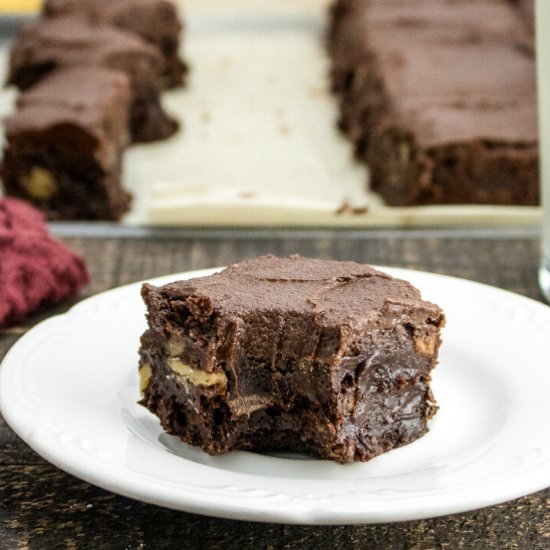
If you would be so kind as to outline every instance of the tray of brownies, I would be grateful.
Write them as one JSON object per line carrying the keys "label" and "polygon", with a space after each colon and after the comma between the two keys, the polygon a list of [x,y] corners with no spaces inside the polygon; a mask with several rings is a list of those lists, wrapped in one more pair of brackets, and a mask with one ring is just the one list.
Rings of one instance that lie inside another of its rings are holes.
{"label": "tray of brownies", "polygon": [[469,0],[459,3],[442,3],[435,0],[252,0],[188,0],[183,4],[166,0],[45,0],[38,16],[24,23],[0,59],[6,85],[0,102],[3,127],[1,175],[3,194],[24,198],[45,211],[50,220],[109,220],[134,225],[222,226],[393,226],[397,225],[536,224],[539,218],[538,166],[532,2],[516,0]]}

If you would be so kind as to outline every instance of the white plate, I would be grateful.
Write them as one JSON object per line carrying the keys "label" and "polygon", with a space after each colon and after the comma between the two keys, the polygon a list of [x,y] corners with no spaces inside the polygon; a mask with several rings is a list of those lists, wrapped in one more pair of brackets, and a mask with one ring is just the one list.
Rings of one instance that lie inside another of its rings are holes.
{"label": "white plate", "polygon": [[[0,370],[0,405],[7,422],[34,450],[65,471],[101,487],[140,500],[180,510],[235,519],[311,524],[370,523],[418,519],[465,511],[505,501],[550,486],[550,400],[547,393],[550,386],[550,308],[532,300],[481,284],[438,275],[383,267],[393,275],[407,279],[422,290],[424,297],[443,306],[448,318],[440,360],[432,385],[441,408],[426,436],[408,446],[390,452],[364,464],[343,465],[296,456],[269,456],[239,451],[213,458],[163,433],[156,418],[138,404],[137,342],[145,325],[138,283],[115,289],[83,301],[65,314],[45,321],[21,338],[7,355]],[[155,284],[212,273],[208,270],[174,275],[155,280]]]}

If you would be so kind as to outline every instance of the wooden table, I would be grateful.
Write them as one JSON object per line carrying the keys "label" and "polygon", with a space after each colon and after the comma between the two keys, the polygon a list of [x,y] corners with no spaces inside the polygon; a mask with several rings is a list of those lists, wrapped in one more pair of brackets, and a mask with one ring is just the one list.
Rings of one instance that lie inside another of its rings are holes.
{"label": "wooden table", "polygon": [[[505,504],[476,511],[433,519],[395,524],[323,527],[264,524],[216,519],[163,509],[124,498],[89,485],[53,467],[32,451],[15,435],[0,416],[0,549],[99,548],[133,549],[150,548],[231,548],[406,549],[550,549],[550,488]],[[340,259],[425,270],[477,280],[541,300],[536,278],[539,244],[533,232],[516,230],[464,231],[319,231],[311,232],[267,231],[176,231],[154,232],[104,227],[100,230],[83,228],[76,229],[60,225],[51,228],[68,245],[86,257],[93,281],[84,294],[89,295],[126,283],[169,273],[222,265],[267,252],[282,255],[297,253],[308,256]],[[0,360],[10,347],[39,318],[34,318],[27,324],[0,332]]]}

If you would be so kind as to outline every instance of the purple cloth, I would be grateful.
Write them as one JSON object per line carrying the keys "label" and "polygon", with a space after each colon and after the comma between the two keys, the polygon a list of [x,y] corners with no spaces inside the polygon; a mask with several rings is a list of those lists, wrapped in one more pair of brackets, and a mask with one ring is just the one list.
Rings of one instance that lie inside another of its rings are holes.
{"label": "purple cloth", "polygon": [[5,198],[0,200],[0,328],[10,326],[32,313],[46,306],[55,304],[76,294],[89,282],[89,276],[83,259],[76,255],[65,246],[50,236],[46,227],[43,214],[28,204],[18,199]]}

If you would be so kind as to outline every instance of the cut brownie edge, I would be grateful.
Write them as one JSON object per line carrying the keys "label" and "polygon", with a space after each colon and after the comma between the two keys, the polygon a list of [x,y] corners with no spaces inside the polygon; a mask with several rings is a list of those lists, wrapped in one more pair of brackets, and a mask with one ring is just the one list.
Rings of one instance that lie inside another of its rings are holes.
{"label": "cut brownie edge", "polygon": [[103,174],[93,171],[98,168],[93,166],[88,170],[85,162],[77,167],[67,167],[45,154],[14,157],[8,148],[3,159],[2,172],[3,183],[6,194],[26,200],[44,211],[48,220],[119,220],[130,208],[132,197],[120,184],[120,171],[114,171],[108,174]]}
{"label": "cut brownie edge", "polygon": [[380,193],[389,205],[399,206],[453,204],[536,205],[539,201],[539,188],[535,183],[538,178],[538,157],[535,144],[498,142],[478,139],[425,148],[418,147],[411,135],[396,128],[382,128],[373,133],[366,157],[371,176],[371,189]]}

